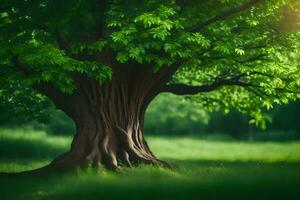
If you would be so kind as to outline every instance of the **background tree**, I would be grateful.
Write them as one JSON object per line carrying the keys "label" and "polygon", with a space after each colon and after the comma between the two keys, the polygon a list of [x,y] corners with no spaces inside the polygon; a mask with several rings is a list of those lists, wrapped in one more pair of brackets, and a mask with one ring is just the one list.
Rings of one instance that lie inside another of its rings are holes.
{"label": "background tree", "polygon": [[[293,1],[283,0],[210,0],[203,2],[188,0],[159,0],[141,1],[133,0],[89,1],[67,0],[63,2],[56,0],[1,0],[0,36],[1,92],[2,104],[10,104],[17,110],[25,110],[37,116],[41,103],[45,104],[47,98],[75,121],[77,131],[69,151],[53,161],[47,168],[76,167],[90,160],[95,167],[101,164],[110,169],[117,169],[121,163],[128,165],[144,163],[166,166],[167,163],[156,158],[149,148],[144,138],[143,131],[144,114],[150,102],[160,93],[168,92],[180,95],[195,95],[192,99],[212,109],[218,108],[227,109],[232,106],[245,113],[249,113],[254,118],[253,123],[264,126],[260,108],[264,106],[270,108],[275,103],[284,103],[296,99],[299,85],[297,60],[298,52],[298,32],[280,28],[285,7],[292,5]],[[20,101],[21,96],[27,100]]]}

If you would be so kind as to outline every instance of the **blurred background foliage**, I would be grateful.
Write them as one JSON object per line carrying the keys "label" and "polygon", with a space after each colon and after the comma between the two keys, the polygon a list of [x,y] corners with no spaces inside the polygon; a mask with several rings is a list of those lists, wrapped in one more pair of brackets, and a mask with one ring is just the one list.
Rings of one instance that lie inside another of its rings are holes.
{"label": "blurred background foliage", "polygon": [[[153,101],[147,111],[145,122],[145,133],[153,135],[159,134],[168,135],[197,135],[208,138],[227,139],[225,138],[235,139],[258,140],[289,140],[300,139],[300,124],[298,121],[300,114],[300,102],[293,102],[289,104],[276,107],[270,111],[266,111],[266,114],[272,119],[268,124],[265,130],[256,127],[249,123],[250,117],[242,114],[235,110],[231,110],[227,113],[219,111],[210,111],[198,104],[183,97],[169,94],[162,94]],[[8,109],[11,107],[0,107],[0,126],[4,127],[25,126],[30,126],[36,129],[41,129],[46,130],[48,134],[69,135],[75,133],[75,128],[73,122],[62,112],[53,107],[47,110],[47,114],[39,116],[38,120],[26,116],[20,113],[15,113]]]}

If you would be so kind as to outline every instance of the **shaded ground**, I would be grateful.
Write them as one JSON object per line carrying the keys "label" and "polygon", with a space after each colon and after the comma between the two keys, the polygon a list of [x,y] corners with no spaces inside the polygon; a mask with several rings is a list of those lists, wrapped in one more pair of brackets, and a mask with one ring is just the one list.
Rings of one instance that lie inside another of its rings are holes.
{"label": "shaded ground", "polygon": [[[105,171],[99,172],[88,170],[67,174],[59,174],[40,177],[0,177],[0,199],[86,199],[188,199],[299,199],[300,177],[300,142],[269,142],[265,143],[259,142],[215,141],[204,140],[194,137],[147,137],[150,145],[155,153],[161,158],[176,164],[177,168],[173,171],[146,166],[141,166],[134,169],[125,169],[120,173],[114,173]],[[46,136],[44,132],[16,130],[0,130],[0,171],[18,171],[43,166],[53,158],[67,149],[70,142],[69,137]]]}

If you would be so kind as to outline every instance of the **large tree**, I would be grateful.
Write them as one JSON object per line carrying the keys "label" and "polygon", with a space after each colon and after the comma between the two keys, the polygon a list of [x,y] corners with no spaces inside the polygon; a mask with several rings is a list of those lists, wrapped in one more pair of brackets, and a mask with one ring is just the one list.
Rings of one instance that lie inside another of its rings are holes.
{"label": "large tree", "polygon": [[285,15],[294,1],[284,0],[208,0],[204,1],[192,0],[64,0],[1,0],[0,9],[0,82],[1,104],[35,116],[41,115],[43,106],[48,105],[47,100],[51,100],[57,108],[63,111],[75,122],[77,130],[69,151],[51,162],[47,168],[66,168],[79,166],[89,161],[95,166],[101,165],[111,169],[117,169],[121,164],[128,165],[143,163],[166,166],[167,163],[158,159],[150,150],[145,140],[143,132],[144,115],[148,105],[156,96],[163,92],[168,92],[180,95],[188,95],[193,100],[211,108],[224,108],[235,107],[242,112],[248,113],[254,118],[253,122],[259,124],[262,120],[261,107],[270,107],[275,103],[285,103],[298,97],[298,89],[300,82],[297,63],[298,53],[298,32],[285,23]]}

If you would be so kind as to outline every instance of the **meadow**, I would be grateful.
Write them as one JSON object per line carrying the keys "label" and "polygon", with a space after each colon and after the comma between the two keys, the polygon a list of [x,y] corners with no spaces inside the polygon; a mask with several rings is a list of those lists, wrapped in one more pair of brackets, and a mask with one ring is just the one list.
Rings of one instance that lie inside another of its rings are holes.
{"label": "meadow", "polygon": [[[141,166],[131,169],[125,168],[120,172],[113,172],[101,169],[97,171],[90,169],[79,169],[73,172],[62,174],[51,174],[40,176],[0,176],[0,199],[5,200],[58,199],[82,200],[95,199],[152,199],[258,199],[299,199],[300,177],[300,141],[268,142],[205,139],[195,136],[154,136],[148,135],[147,139],[149,144],[158,157],[177,165],[173,170],[147,166]],[[33,169],[49,163],[53,158],[67,150],[70,144],[71,136],[58,136],[48,135],[42,131],[27,129],[9,129],[1,128],[0,133],[0,171],[11,172]]]}

